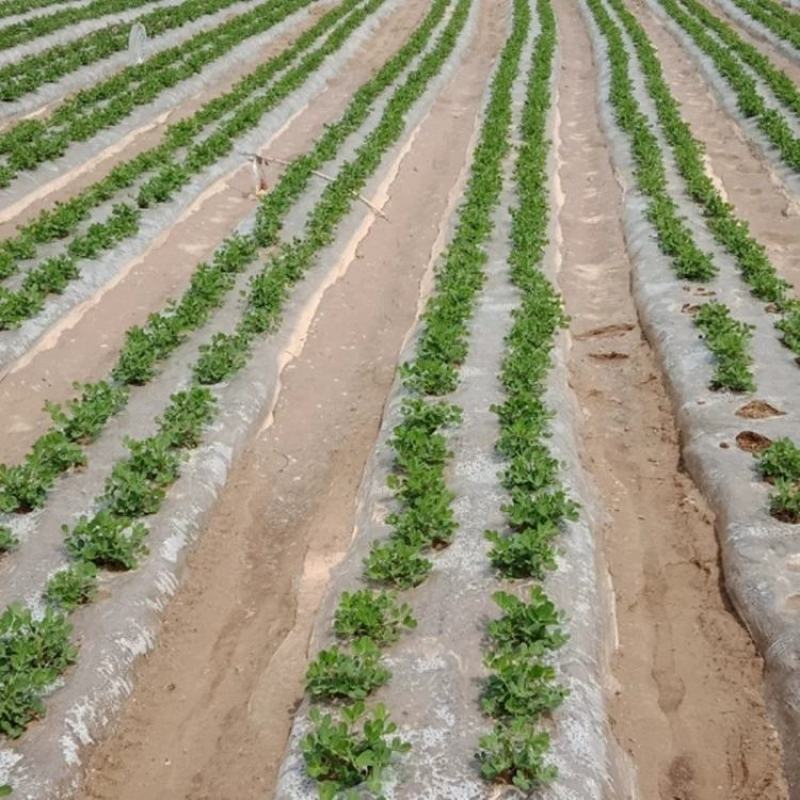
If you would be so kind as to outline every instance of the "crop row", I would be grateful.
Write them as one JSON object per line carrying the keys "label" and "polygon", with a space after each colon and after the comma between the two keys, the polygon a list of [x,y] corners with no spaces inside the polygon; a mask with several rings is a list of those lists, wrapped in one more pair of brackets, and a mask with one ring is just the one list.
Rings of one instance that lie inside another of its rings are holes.
{"label": "crop row", "polygon": [[[636,98],[630,73],[630,60],[621,31],[608,13],[600,0],[586,0],[602,34],[606,38],[611,71],[609,97],[618,125],[628,136],[635,165],[634,174],[639,189],[648,201],[647,218],[654,226],[660,248],[671,260],[676,275],[680,278],[698,281],[711,279],[718,273],[711,256],[699,248],[687,224],[679,217],[677,206],[670,194],[664,161],[659,142]],[[725,370],[718,369],[712,384],[714,388],[739,390],[736,384],[720,383],[718,379],[749,374],[750,359],[747,349],[748,337],[740,337],[738,350],[726,355]],[[718,360],[722,351],[713,345],[719,339],[706,337],[706,342]],[[730,317],[730,311],[721,304],[717,305]],[[731,317],[731,325],[737,325]]]}
{"label": "crop row", "polygon": [[755,391],[755,383],[752,373],[752,359],[749,352],[749,347],[752,336],[752,327],[732,318],[730,311],[724,304],[717,302],[709,302],[701,306],[695,318],[695,324],[701,330],[709,348],[716,359],[716,367],[710,386],[715,389],[726,389],[736,392]]}
{"label": "crop row", "polygon": [[770,59],[754,46],[743,39],[733,26],[710,11],[696,0],[681,0],[684,6],[718,36],[720,40],[758,75],[762,78],[781,102],[796,115],[800,116],[800,91],[794,81],[783,71],[776,67]]}
{"label": "crop row", "polygon": [[[664,77],[658,56],[645,31],[620,0],[609,0],[633,43],[644,77],[646,90],[652,99],[660,127],[671,149],[688,194],[699,207],[714,238],[730,255],[755,297],[769,304],[780,314],[775,324],[783,344],[800,357],[800,302],[793,296],[790,285],[779,276],[764,247],[750,234],[747,223],[736,215],[734,208],[724,200],[705,170],[702,145],[694,138]],[[744,387],[749,385],[746,367],[750,360],[743,356],[736,359],[734,370],[741,378],[732,378],[726,385],[734,390],[738,383]],[[740,349],[748,337],[739,323],[733,325],[737,332],[730,341],[738,341]]]}
{"label": "crop row", "polygon": [[713,278],[717,271],[710,255],[698,247],[688,226],[679,215],[677,205],[669,193],[666,170],[658,141],[636,100],[628,70],[628,57],[621,36],[598,1],[594,0],[589,6],[598,16],[601,29],[609,32],[609,55],[611,62],[611,85],[609,93],[618,124],[629,137],[635,166],[635,175],[640,190],[647,200],[647,218],[655,229],[661,250],[671,258],[677,277],[702,282]]}
{"label": "crop row", "polygon": [[[545,395],[554,337],[567,322],[560,298],[540,268],[547,243],[549,188],[547,163],[549,147],[548,123],[551,98],[552,63],[556,40],[555,20],[549,0],[537,0],[541,29],[534,51],[521,127],[521,142],[514,175],[519,204],[512,215],[510,267],[512,281],[521,293],[520,305],[514,314],[500,373],[506,399],[494,409],[501,427],[496,447],[506,463],[500,480],[509,497],[504,509],[508,532],[488,531],[491,563],[502,578],[540,582],[556,564],[555,539],[567,521],[577,519],[578,509],[559,480],[559,463],[548,450],[550,410],[546,406]],[[494,596],[504,615],[488,624],[489,650],[485,660],[490,672],[483,699],[483,709],[495,719],[493,731],[481,740],[482,774],[529,792],[554,779],[557,770],[546,761],[551,739],[542,722],[563,700],[568,691],[558,680],[551,653],[564,643],[563,617],[541,586],[532,586],[525,600],[503,590]]]}
{"label": "crop row", "polygon": [[[0,289],[0,329],[14,327],[39,312],[49,294],[62,292],[68,281],[78,277],[77,259],[97,257],[124,239],[134,236],[139,230],[140,210],[167,202],[196,175],[232,151],[237,139],[257,126],[264,115],[305,82],[329,56],[340,48],[352,32],[375,9],[374,1],[361,6],[362,0],[345,0],[279,55],[261,65],[230,92],[212,100],[191,117],[169,126],[162,143],[117,166],[104,178],[65,203],[57,203],[53,211],[45,210],[31,223],[18,230],[17,236],[0,244],[0,277],[8,277],[19,269],[20,260],[34,258],[38,244],[56,240],[65,240],[76,231],[93,207],[109,201],[121,190],[131,186],[149,172],[157,172],[139,188],[135,207],[127,203],[116,204],[105,221],[91,224],[85,232],[75,235],[67,245],[65,254],[49,257],[27,272],[20,288],[15,291]],[[194,141],[211,122],[219,120],[229,115],[206,139]],[[323,34],[328,36],[317,48],[305,53]],[[186,149],[182,161],[177,161],[176,152]]]}
{"label": "crop row", "polygon": [[[461,410],[440,398],[456,388],[469,345],[469,323],[485,279],[486,246],[494,227],[493,214],[501,199],[503,162],[510,150],[512,88],[519,72],[523,47],[528,36],[531,14],[527,0],[515,0],[512,26],[491,85],[489,99],[452,240],[437,270],[434,291],[427,303],[414,358],[400,368],[406,396],[401,407],[402,421],[394,428],[389,444],[393,451],[393,465],[389,480],[397,505],[386,521],[392,530],[387,539],[374,542],[363,564],[363,580],[371,587],[343,594],[335,614],[334,629],[338,638],[351,641],[349,648],[340,643],[321,651],[307,669],[306,686],[312,701],[349,701],[356,704],[324,712],[314,705],[310,710],[311,729],[300,744],[309,774],[318,781],[321,798],[332,798],[361,784],[378,793],[382,773],[394,752],[410,749],[399,737],[389,741],[383,729],[377,737],[360,721],[365,713],[364,699],[392,677],[380,660],[381,648],[394,642],[402,629],[416,625],[410,606],[397,600],[397,591],[411,589],[424,581],[434,566],[428,555],[449,545],[457,528],[445,471],[450,458],[445,431],[461,421]],[[388,716],[380,705],[374,713],[383,726]]]}
{"label": "crop row", "polygon": [[[18,228],[15,236],[5,240],[0,245],[0,279],[5,279],[17,271],[20,262],[35,258],[39,245],[68,238],[88,216],[91,210],[112,199],[116,193],[131,188],[142,175],[166,164],[172,156],[182,148],[189,147],[197,136],[213,123],[232,113],[254,93],[263,90],[275,76],[349,13],[361,0],[349,0],[326,13],[313,27],[306,31],[289,47],[237,81],[229,91],[207,102],[190,117],[167,126],[162,144],[142,152],[134,158],[119,164],[103,179],[91,185],[69,200],[55,204],[55,208],[43,210],[32,222]],[[22,128],[19,138],[24,141],[28,131]]]}
{"label": "crop row", "polygon": [[665,166],[657,138],[650,128],[646,117],[639,107],[634,95],[628,69],[628,58],[621,36],[600,4],[598,0],[590,0],[590,7],[597,17],[601,30],[608,35],[611,66],[611,83],[609,94],[618,124],[630,139],[635,166],[635,176],[640,190],[647,200],[647,217],[656,230],[662,251],[671,258],[677,276],[683,279],[702,281],[712,278],[716,273],[711,256],[698,247],[687,225],[680,217],[676,204],[669,194]]}
{"label": "crop row", "polygon": [[79,92],[61,103],[49,117],[22,120],[0,135],[0,153],[4,156],[0,171],[0,186],[7,187],[20,172],[32,170],[40,164],[57,158],[64,154],[71,143],[87,140],[100,131],[113,126],[131,114],[137,107],[147,105],[169,88],[200,73],[205,66],[219,58],[241,42],[276,25],[295,11],[309,4],[312,0],[284,0],[277,2],[266,2],[210,30],[201,32],[182,44],[156,54],[143,64],[131,66],[90,88]]}
{"label": "crop row", "polygon": [[[10,48],[74,24],[150,4],[154,0],[93,0],[87,5],[76,7],[66,7],[51,13],[40,15],[0,28],[0,51]],[[109,29],[114,23],[108,25]]]}
{"label": "crop row", "polygon": [[758,471],[761,477],[775,488],[769,496],[770,513],[781,521],[800,525],[800,448],[791,439],[783,438],[770,443],[766,449],[758,455]]}
{"label": "crop row", "polygon": [[[794,133],[788,121],[780,111],[771,107],[765,102],[757,82],[738,59],[737,55],[755,66],[777,94],[799,114],[797,89],[784,73],[775,69],[765,57],[735,34],[729,26],[717,18],[695,0],[681,0],[696,16],[686,13],[676,0],[657,0],[665,10],[689,35],[700,49],[710,57],[722,78],[735,93],[739,110],[746,117],[755,120],[760,130],[778,150],[783,161],[795,171],[800,170],[800,139]],[[720,36],[727,40],[727,44],[720,43],[704,26],[712,28]]]}
{"label": "crop row", "polygon": [[800,50],[800,15],[775,0],[736,0],[732,1],[754,19],[761,23],[778,36]]}
{"label": "crop row", "polygon": [[[12,100],[37,89],[45,83],[51,83],[74,71],[127,48],[130,30],[133,23],[125,23],[91,32],[68,43],[51,46],[38,53],[28,55],[0,68],[0,100]],[[145,25],[149,37],[154,38],[166,32],[231,6],[240,0],[185,0],[179,5],[158,9],[141,17],[139,21]]]}
{"label": "crop row", "polygon": [[[762,246],[750,237],[746,223],[736,218],[730,205],[724,202],[703,170],[700,144],[694,139],[664,81],[659,61],[644,31],[620,0],[607,0],[618,15],[634,43],[645,78],[646,87],[653,100],[664,133],[673,150],[679,170],[685,179],[690,195],[700,206],[715,237],[735,258],[742,274],[756,296],[771,303],[775,309],[783,312],[783,317],[776,325],[782,331],[784,343],[795,351],[798,341],[792,327],[798,325],[799,301],[788,297],[789,285],[777,276]],[[735,321],[723,303],[711,302],[700,307],[695,322],[703,332],[718,362],[711,387],[745,391],[754,389],[751,371],[752,360],[747,349],[751,334],[751,327]],[[783,522],[800,523],[800,451],[789,440],[778,440],[760,457],[759,468],[763,477],[776,485],[770,497],[770,512]],[[609,44],[609,54],[613,64],[624,65],[626,75],[628,62],[620,29],[608,14],[599,0],[586,0]]]}
{"label": "crop row", "polygon": [[[109,419],[126,404],[129,385],[143,385],[154,375],[156,364],[165,358],[194,330],[203,324],[233,286],[233,277],[255,259],[257,246],[275,244],[284,214],[306,187],[314,169],[333,156],[344,138],[364,120],[375,97],[387,80],[391,82],[418,50],[444,10],[438,6],[435,13],[417,31],[409,44],[384,66],[375,79],[358,90],[343,119],[329,127],[310,153],[294,162],[259,209],[256,237],[231,236],[218,250],[211,264],[201,264],[194,275],[189,288],[179,302],[170,304],[165,312],[151,315],[145,329],[135,326],[126,333],[126,341],[110,379],[80,386],[80,395],[64,407],[47,402],[46,407],[54,422],[53,427],[39,439],[21,467],[4,467],[5,491],[0,497],[4,511],[24,510],[40,506],[50,485],[57,475],[72,464],[85,464],[80,446],[95,440]],[[4,538],[8,550],[14,543],[9,531]]]}
{"label": "crop row", "polygon": [[[21,513],[41,507],[57,477],[73,465],[86,463],[81,446],[94,441],[108,421],[126,404],[129,387],[145,385],[155,376],[158,365],[169,357],[191,332],[199,330],[234,287],[236,276],[255,260],[258,246],[267,247],[277,242],[282,220],[292,204],[307,187],[313,172],[334,156],[345,137],[357,129],[366,117],[379,92],[395,78],[422,46],[433,22],[427,20],[409,44],[385,64],[374,81],[366,84],[357,91],[344,116],[337,123],[330,125],[311,151],[291,164],[258,209],[254,236],[230,236],[218,249],[211,263],[200,264],[193,275],[189,287],[179,301],[169,303],[164,311],[151,314],[145,327],[134,326],[126,332],[123,346],[109,377],[95,383],[76,387],[81,393],[64,407],[46,402],[53,424],[36,442],[21,464],[14,466],[0,466],[0,511]],[[435,20],[444,12],[437,3]]]}
{"label": "crop row", "polygon": [[[191,332],[201,327],[233,286],[235,274],[241,272],[255,257],[255,247],[272,245],[277,239],[281,218],[307,185],[313,171],[333,156],[342,140],[360,125],[384,82],[393,80],[410,58],[408,47],[382,67],[376,81],[359,89],[344,118],[329,127],[311,152],[291,165],[258,211],[255,237],[230,237],[218,251],[212,263],[200,265],[181,301],[170,304],[164,312],[151,315],[145,327],[134,326],[126,333],[125,342],[109,379],[79,387],[82,393],[64,408],[51,404],[47,406],[56,424],[37,441],[22,465],[4,468],[0,505],[4,510],[23,512],[42,505],[54,480],[72,462],[60,454],[79,444],[90,442],[98,435],[109,418],[124,405],[129,385],[144,385],[153,377],[157,368]],[[414,53],[421,47],[421,36],[429,34],[428,21],[413,41]],[[77,451],[74,458],[84,457]]]}
{"label": "crop row", "polygon": [[36,9],[42,8],[64,2],[64,0],[3,0],[0,3],[0,18],[19,14]]}
{"label": "crop row", "polygon": [[[240,325],[222,349],[215,345],[203,351],[194,368],[195,380],[189,388],[173,396],[161,416],[156,434],[140,441],[128,441],[129,457],[116,463],[106,481],[103,495],[95,501],[96,512],[65,531],[67,548],[74,561],[66,577],[55,576],[44,593],[67,605],[92,599],[94,575],[93,567],[134,568],[146,551],[146,528],[140,518],[158,511],[168,488],[179,476],[182,457],[201,442],[201,429],[215,417],[215,402],[208,387],[234,375],[245,365],[256,337],[275,329],[291,288],[313,264],[318,252],[332,241],[337,226],[351,208],[356,195],[404,130],[403,118],[452,51],[464,22],[463,10],[451,20],[434,48],[394,91],[378,123],[324,191],[308,218],[303,237],[278,247],[251,281]],[[0,620],[9,620],[0,630],[0,647],[32,654],[27,660],[7,661],[1,658],[0,684],[16,690],[0,692],[0,728],[18,736],[31,718],[42,712],[42,691],[76,658],[64,609],[49,610],[41,622],[32,619],[30,613],[13,605]],[[381,71],[360,89],[342,119],[338,138],[321,137],[327,147],[325,153],[313,152],[311,158],[333,157],[354,118],[365,117],[371,102],[398,77],[399,68],[421,50],[449,1],[436,0],[423,24],[393,60],[393,67]],[[294,182],[301,181],[308,157],[299,157],[281,179],[284,197],[292,195]],[[58,631],[55,638],[41,628],[45,623]],[[265,230],[278,230],[279,219],[266,224]],[[267,215],[269,195],[260,211]]]}

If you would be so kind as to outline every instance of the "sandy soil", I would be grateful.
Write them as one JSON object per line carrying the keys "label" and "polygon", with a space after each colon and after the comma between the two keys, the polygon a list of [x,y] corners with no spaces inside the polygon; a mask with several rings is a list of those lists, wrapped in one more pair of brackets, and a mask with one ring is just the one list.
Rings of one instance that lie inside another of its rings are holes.
{"label": "sandy soil", "polygon": [[[244,165],[209,187],[166,232],[150,244],[145,252],[127,265],[116,278],[54,325],[0,380],[0,413],[7,422],[7,433],[0,441],[0,462],[14,462],[23,457],[36,437],[45,430],[49,420],[43,409],[45,399],[60,403],[73,396],[72,381],[87,382],[105,377],[115,362],[127,328],[144,322],[149,314],[163,307],[167,299],[181,295],[198,263],[208,258],[226,235],[257,206],[248,165]],[[322,131],[324,124],[339,117],[353,92],[399,47],[425,11],[423,2],[402,4],[311,102],[297,112],[283,129],[263,146],[274,156],[287,161],[304,152]],[[273,183],[283,168],[277,164],[270,168],[269,180]]]}
{"label": "sandy soil", "polygon": [[287,367],[271,426],[265,428],[238,465],[207,531],[190,562],[190,577],[169,608],[159,645],[138,672],[136,689],[113,737],[100,746],[88,762],[84,800],[146,800],[164,797],[198,800],[248,800],[268,796],[288,735],[292,709],[301,698],[308,634],[330,569],[344,554],[353,524],[354,502],[363,466],[375,441],[384,402],[394,376],[398,352],[415,315],[421,283],[452,205],[451,189],[461,177],[473,125],[492,58],[500,48],[499,30],[483,21],[478,40],[424,122],[392,186],[385,210],[392,223],[377,222],[363,239],[346,274],[325,295],[301,354]]}
{"label": "sandy soil", "polygon": [[559,171],[566,200],[559,215],[564,243],[560,284],[572,322],[571,381],[583,413],[584,460],[606,504],[608,522],[603,533],[605,554],[615,593],[618,645],[611,664],[617,685],[610,706],[615,735],[637,764],[641,797],[677,800],[761,800],[788,796],[780,775],[780,746],[765,716],[761,685],[762,666],[750,638],[733,613],[721,586],[718,549],[711,517],[693,484],[681,470],[679,444],[668,399],[653,353],[642,335],[630,291],[630,268],[620,220],[621,193],[615,181],[595,105],[598,90],[590,45],[577,10],[568,0],[556,0],[562,41]]}
{"label": "sandy soil", "polygon": [[[351,537],[358,486],[378,430],[400,351],[430,280],[430,268],[458,199],[483,92],[503,35],[498,20],[510,1],[484,2],[475,38],[392,174],[385,207],[389,222],[375,217],[330,274],[339,274],[289,355],[274,408],[233,471],[209,525],[190,558],[188,576],[166,611],[158,645],[138,666],[134,692],[111,733],[86,759],[82,800],[265,800],[273,786],[296,704],[301,700],[309,632],[331,569],[343,556]],[[681,465],[680,441],[659,367],[639,324],[630,289],[631,268],[620,218],[623,200],[599,121],[597,71],[582,18],[574,0],[554,0],[559,25],[560,57],[557,159],[563,203],[557,211],[562,245],[560,285],[571,320],[570,379],[582,412],[580,433],[584,464],[606,509],[606,524],[598,534],[615,596],[615,641],[609,704],[614,735],[636,766],[642,800],[784,800],[789,796],[781,772],[781,747],[764,711],[761,659],[726,598],[713,517]],[[256,205],[244,166],[220,178],[180,218],[89,300],[70,311],[0,378],[0,462],[18,461],[49,422],[41,403],[73,397],[72,382],[103,378],[114,363],[125,331],[185,289],[194,268]],[[781,275],[800,286],[799,209],[737,124],[720,108],[686,52],[652,13],[633,0],[632,7],[659,49],[665,73],[697,137],[706,142],[709,171],[767,249]],[[283,160],[304,151],[363,81],[399,47],[430,5],[426,0],[403,2],[317,96],[264,146]],[[14,220],[0,216],[0,236],[56,199],[63,199],[160,138],[164,127],[225,89],[254,64],[242,64],[204,92],[152,121],[83,166],[47,184],[21,204]],[[296,37],[297,30],[263,49],[262,60]]]}

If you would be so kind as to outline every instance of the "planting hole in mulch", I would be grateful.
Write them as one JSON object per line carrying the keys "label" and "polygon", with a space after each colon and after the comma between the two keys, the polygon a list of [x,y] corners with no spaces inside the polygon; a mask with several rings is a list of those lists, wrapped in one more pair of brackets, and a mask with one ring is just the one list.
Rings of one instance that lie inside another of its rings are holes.
{"label": "planting hole in mulch", "polygon": [[795,525],[800,523],[800,514],[794,512],[784,511],[774,511],[770,513],[774,518],[782,522]]}
{"label": "planting hole in mulch", "polygon": [[792,611],[800,611],[800,594],[795,593],[785,598],[784,603],[784,607]]}
{"label": "planting hole in mulch", "polygon": [[753,400],[741,407],[736,412],[737,416],[749,419],[762,419],[777,416],[782,416],[786,414],[765,401],[757,400]]}
{"label": "planting hole in mulch", "polygon": [[742,450],[747,452],[756,453],[761,452],[766,449],[772,444],[772,440],[768,437],[753,431],[742,431],[737,435],[736,440],[737,446]]}

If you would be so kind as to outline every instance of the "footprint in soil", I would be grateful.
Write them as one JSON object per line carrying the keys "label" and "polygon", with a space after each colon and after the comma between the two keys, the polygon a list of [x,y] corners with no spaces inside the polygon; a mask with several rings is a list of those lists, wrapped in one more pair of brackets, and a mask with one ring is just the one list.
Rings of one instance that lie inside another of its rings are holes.
{"label": "footprint in soil", "polygon": [[664,778],[660,792],[662,798],[668,798],[672,800],[692,800],[696,797],[694,789],[695,779],[694,770],[689,756],[682,754],[674,758],[671,763],[667,774]]}
{"label": "footprint in soil", "polygon": [[615,323],[592,329],[584,332],[574,334],[574,338],[579,341],[594,338],[602,338],[622,335],[633,330],[636,326],[632,323]]}
{"label": "footprint in soil", "polygon": [[596,360],[607,361],[611,361],[627,359],[629,358],[629,354],[624,353],[617,351],[610,351],[606,352],[597,352],[589,353],[590,357]]}
{"label": "footprint in soil", "polygon": [[660,708],[666,715],[676,711],[680,706],[685,698],[686,688],[680,677],[674,674],[668,669],[654,669],[653,676],[656,682],[658,689],[658,704]]}

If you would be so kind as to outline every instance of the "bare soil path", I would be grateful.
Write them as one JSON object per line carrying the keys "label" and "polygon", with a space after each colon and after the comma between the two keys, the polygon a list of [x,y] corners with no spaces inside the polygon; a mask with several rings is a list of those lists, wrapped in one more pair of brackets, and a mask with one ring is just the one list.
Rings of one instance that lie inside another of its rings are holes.
{"label": "bare soil path", "polygon": [[615,593],[618,644],[611,667],[617,686],[610,704],[615,735],[637,765],[641,797],[669,800],[774,800],[788,796],[781,775],[781,750],[765,715],[761,682],[762,665],[749,636],[732,611],[722,588],[714,523],[700,495],[680,467],[679,444],[668,397],[652,351],[642,334],[630,290],[630,267],[620,219],[622,199],[597,115],[597,69],[579,11],[569,0],[556,0],[561,40],[559,175],[565,199],[559,218],[564,251],[559,283],[572,321],[571,381],[583,413],[584,461],[608,510],[603,546]]}
{"label": "bare soil path", "polygon": [[462,63],[419,128],[391,186],[385,210],[392,223],[374,223],[353,252],[345,275],[326,292],[301,351],[286,367],[274,413],[233,472],[209,527],[190,560],[190,574],[167,611],[158,647],[139,669],[135,691],[113,734],[88,760],[82,800],[263,800],[274,781],[289,730],[293,706],[300,701],[310,627],[330,570],[344,554],[352,531],[355,499],[363,466],[373,446],[401,346],[416,315],[420,291],[432,260],[442,245],[444,227],[458,200],[477,114],[490,67],[503,39],[503,15],[495,4],[483,3],[477,34]]}

